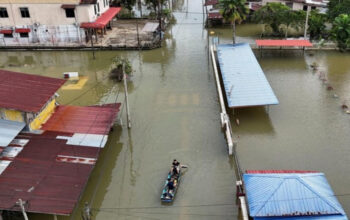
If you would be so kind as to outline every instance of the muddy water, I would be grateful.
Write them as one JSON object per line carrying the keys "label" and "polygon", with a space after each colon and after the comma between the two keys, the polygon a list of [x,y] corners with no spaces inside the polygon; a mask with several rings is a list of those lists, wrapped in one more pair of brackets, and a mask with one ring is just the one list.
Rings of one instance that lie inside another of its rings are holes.
{"label": "muddy water", "polygon": [[[219,107],[211,66],[208,62],[208,33],[203,29],[200,0],[186,2],[176,9],[177,22],[165,35],[166,39],[161,49],[141,52],[98,52],[94,60],[91,52],[0,52],[0,66],[5,69],[55,77],[62,77],[62,71],[77,71],[89,79],[82,89],[72,90],[60,89],[59,102],[63,104],[86,105],[124,101],[123,86],[107,78],[113,58],[118,55],[130,58],[134,71],[129,86],[132,127],[129,131],[125,124],[126,118],[124,109],[88,183],[81,200],[72,217],[59,217],[58,219],[80,219],[82,204],[86,201],[91,202],[94,219],[236,219],[238,211],[234,204],[235,177],[232,159],[227,156],[225,140],[220,130]],[[259,61],[280,102],[278,106],[271,106],[268,113],[264,108],[243,109],[234,112],[232,119],[239,118],[240,126],[234,125],[234,132],[238,142],[238,152],[242,169],[291,169],[318,170],[324,172],[347,213],[350,212],[350,198],[349,193],[350,177],[349,173],[350,167],[350,116],[342,112],[341,105],[344,101],[350,101],[350,55],[336,52],[315,52],[311,53],[274,51],[264,53]],[[183,177],[175,202],[172,206],[160,205],[160,192],[169,167],[170,161],[175,158],[189,166]],[[250,42],[260,34],[261,27],[256,25],[238,26],[238,40]],[[213,29],[212,36],[220,36],[220,42],[231,42],[231,33],[229,29]],[[38,215],[29,215],[32,220],[53,219],[52,216]],[[308,66],[314,62],[318,62],[320,69],[314,73]],[[326,78],[334,90],[328,91],[320,78]]]}

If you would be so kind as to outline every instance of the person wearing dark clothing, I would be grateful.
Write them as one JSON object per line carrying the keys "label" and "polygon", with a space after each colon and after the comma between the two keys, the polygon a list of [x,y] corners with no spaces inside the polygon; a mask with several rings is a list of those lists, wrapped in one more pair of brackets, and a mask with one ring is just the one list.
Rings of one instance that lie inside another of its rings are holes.
{"label": "person wearing dark clothing", "polygon": [[168,180],[168,184],[167,184],[169,192],[170,190],[174,190],[174,184],[173,180],[169,179],[171,180]]}
{"label": "person wearing dark clothing", "polygon": [[177,167],[181,164],[175,159],[174,159],[172,165],[175,167]]}

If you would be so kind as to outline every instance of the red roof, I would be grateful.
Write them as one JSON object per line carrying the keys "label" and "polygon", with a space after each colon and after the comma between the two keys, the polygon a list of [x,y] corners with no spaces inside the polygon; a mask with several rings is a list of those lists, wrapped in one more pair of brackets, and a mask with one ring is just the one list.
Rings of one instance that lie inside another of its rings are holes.
{"label": "red roof", "polygon": [[90,106],[86,107],[74,106],[67,106],[61,105],[57,107],[55,112],[47,122],[42,126],[42,130],[62,132],[76,133],[95,134],[108,134],[113,124],[118,112],[120,107],[120,103],[115,103],[117,104],[102,106]]}
{"label": "red roof", "polygon": [[319,173],[319,171],[311,171],[295,170],[247,170],[246,173],[249,174],[271,174],[286,173],[284,174],[289,173]]}
{"label": "red roof", "polygon": [[3,70],[0,70],[0,107],[3,108],[14,109],[26,112],[39,112],[42,108],[55,93],[65,82],[65,80],[21,73]]}
{"label": "red roof", "polygon": [[18,28],[14,31],[17,33],[29,33],[30,31],[30,29],[28,28]]}
{"label": "red roof", "polygon": [[[93,161],[98,158],[99,154],[100,148],[81,146],[77,146],[67,145],[65,140],[55,138],[59,135],[70,135],[65,133],[47,132],[41,135],[27,134],[18,136],[18,138],[25,139],[29,139],[29,142],[24,146],[22,151],[14,158],[10,164],[0,176],[0,210],[19,210],[19,207],[15,205],[19,198],[26,202],[25,208],[27,212],[66,215],[71,214],[79,199],[88,181],[90,175],[95,163],[84,163],[84,158]],[[62,157],[71,158],[78,158],[81,159],[72,161],[62,160]]]}
{"label": "red roof", "polygon": [[292,47],[296,46],[299,47],[312,47],[312,43],[309,42],[311,41],[305,40],[256,40],[257,47],[258,46],[262,46],[283,47],[281,46]]}
{"label": "red roof", "polygon": [[222,14],[221,16],[220,12],[209,12],[208,15],[209,18],[212,19],[221,19],[222,18]]}
{"label": "red roof", "polygon": [[8,30],[4,29],[2,30],[0,30],[0,34],[12,34],[13,32],[13,30],[9,29]]}
{"label": "red roof", "polygon": [[81,24],[81,28],[104,28],[108,23],[110,21],[120,12],[121,8],[119,7],[111,7],[105,12],[94,22],[85,22]]}
{"label": "red roof", "polygon": [[219,3],[219,0],[206,0],[204,6],[215,5]]}

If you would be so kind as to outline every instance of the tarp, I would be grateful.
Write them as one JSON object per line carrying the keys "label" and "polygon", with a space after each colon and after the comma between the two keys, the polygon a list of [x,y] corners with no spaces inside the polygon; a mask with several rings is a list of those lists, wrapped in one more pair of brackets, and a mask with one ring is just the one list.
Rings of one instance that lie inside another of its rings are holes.
{"label": "tarp", "polygon": [[255,219],[270,219],[273,217],[277,218],[289,216],[293,217],[300,216],[318,216],[317,220],[324,216],[334,215],[335,217],[342,216],[347,220],[345,213],[326,179],[323,173],[265,173],[261,174],[244,174],[243,177],[249,210],[249,215]]}
{"label": "tarp", "polygon": [[85,22],[81,24],[81,28],[91,28],[100,29],[105,27],[108,23],[110,21],[120,12],[121,8],[119,7],[111,7],[98,18],[97,19],[95,22]]}
{"label": "tarp", "polygon": [[159,23],[151,22],[147,22],[143,28],[142,31],[145,32],[155,32],[157,29],[159,25]]}
{"label": "tarp", "polygon": [[274,105],[279,103],[256,58],[248,43],[241,43],[233,45],[232,44],[222,45],[218,45],[217,50],[218,59],[223,82],[229,107],[232,108],[253,106]]}
{"label": "tarp", "polygon": [[26,124],[23,122],[12,121],[0,119],[0,147],[4,147],[8,146],[11,142],[17,135],[25,126]]}
{"label": "tarp", "polygon": [[280,47],[312,47],[312,43],[310,41],[306,40],[256,40],[257,47],[258,46],[263,46]]}

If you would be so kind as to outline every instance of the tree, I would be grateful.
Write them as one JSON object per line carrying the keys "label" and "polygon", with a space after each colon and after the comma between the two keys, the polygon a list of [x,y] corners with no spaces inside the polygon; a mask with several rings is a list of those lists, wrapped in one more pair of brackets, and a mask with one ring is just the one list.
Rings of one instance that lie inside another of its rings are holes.
{"label": "tree", "polygon": [[127,8],[130,12],[131,11],[133,7],[136,3],[136,0],[111,0],[110,2],[112,7],[113,6],[123,7]]}
{"label": "tree", "polygon": [[283,25],[284,23],[286,27],[285,34],[285,38],[289,37],[288,36],[288,29],[291,27],[297,30],[297,32],[300,28],[304,27],[305,20],[306,18],[306,14],[303,10],[295,11],[288,9],[290,10],[288,10],[281,12],[281,16],[279,16]]}
{"label": "tree", "polygon": [[308,30],[310,34],[310,38],[313,39],[318,39],[322,38],[325,33],[326,33],[325,29],[326,29],[325,23],[327,20],[327,16],[324,14],[317,13],[319,12],[315,10],[312,10],[309,19],[309,25]]}
{"label": "tree", "polygon": [[350,15],[344,14],[342,14],[335,18],[333,25],[332,34],[333,39],[337,41],[338,47],[343,51],[350,47]]}
{"label": "tree", "polygon": [[133,72],[132,67],[130,62],[127,58],[123,58],[119,56],[117,56],[113,61],[112,69],[111,69],[110,73],[110,77],[117,80],[118,81],[122,81],[123,77],[123,68],[125,72],[125,74],[129,75]]}
{"label": "tree", "polygon": [[236,22],[240,23],[244,20],[246,19],[246,15],[248,14],[248,9],[245,5],[246,0],[219,0],[220,8],[221,8],[220,12],[226,22],[230,22],[231,25],[233,30],[233,44],[235,44],[236,38]]}
{"label": "tree", "polygon": [[291,9],[287,6],[283,4],[279,3],[269,3],[257,10],[253,15],[253,21],[259,23],[263,23],[267,26],[272,28],[273,32],[276,34],[281,34],[280,27],[280,25],[285,23],[286,20],[288,20],[288,16],[287,16],[290,10]]}
{"label": "tree", "polygon": [[329,18],[331,21],[333,20],[341,14],[349,14],[350,12],[350,0],[330,0],[328,4],[328,9],[327,13]]}

